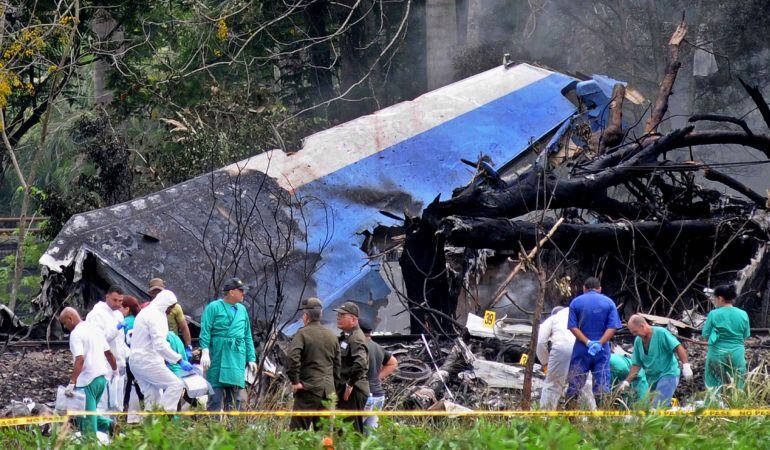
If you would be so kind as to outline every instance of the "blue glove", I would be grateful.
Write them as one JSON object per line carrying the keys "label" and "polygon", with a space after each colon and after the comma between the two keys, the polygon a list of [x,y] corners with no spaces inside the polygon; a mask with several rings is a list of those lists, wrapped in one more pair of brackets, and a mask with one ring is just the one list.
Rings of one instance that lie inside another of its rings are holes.
{"label": "blue glove", "polygon": [[179,365],[181,369],[188,372],[193,370],[193,366],[189,362],[184,360],[180,360]]}
{"label": "blue glove", "polygon": [[191,346],[187,346],[185,349],[185,352],[188,360],[192,359],[193,355],[192,347]]}
{"label": "blue glove", "polygon": [[127,324],[123,321],[124,322],[119,322],[117,325],[117,329],[120,330],[121,330],[127,327]]}
{"label": "blue glove", "polygon": [[602,351],[602,344],[598,341],[589,341],[588,345],[587,346],[589,355],[594,356]]}

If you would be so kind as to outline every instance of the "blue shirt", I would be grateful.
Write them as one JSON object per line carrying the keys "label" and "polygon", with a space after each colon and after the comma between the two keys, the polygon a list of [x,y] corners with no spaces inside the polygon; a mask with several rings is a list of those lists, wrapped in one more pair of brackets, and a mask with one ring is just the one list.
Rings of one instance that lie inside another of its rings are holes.
{"label": "blue shirt", "polygon": [[615,304],[610,298],[596,291],[592,290],[573,299],[569,306],[569,311],[568,328],[579,328],[588,339],[592,341],[599,341],[607,329],[620,329],[622,325]]}

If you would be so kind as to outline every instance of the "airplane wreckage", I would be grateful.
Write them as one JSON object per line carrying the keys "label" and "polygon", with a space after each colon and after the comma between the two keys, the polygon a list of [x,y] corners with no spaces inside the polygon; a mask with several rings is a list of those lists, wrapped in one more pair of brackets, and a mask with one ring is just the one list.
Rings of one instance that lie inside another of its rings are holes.
{"label": "airplane wreckage", "polygon": [[[577,293],[584,277],[600,275],[605,289],[625,313],[641,311],[670,317],[694,309],[705,313],[710,307],[703,289],[721,283],[738,283],[740,305],[750,312],[754,327],[766,327],[769,306],[767,198],[719,170],[719,165],[700,160],[699,151],[710,146],[747,146],[770,158],[770,135],[734,117],[695,115],[684,128],[659,133],[679,67],[679,45],[686,31],[682,25],[669,42],[669,60],[662,83],[644,123],[632,124],[623,119],[634,103],[645,102],[631,88],[606,76],[571,76],[527,64],[504,65],[308,137],[298,152],[269,151],[130,202],[73,216],[40,260],[45,280],[36,305],[53,315],[65,303],[89,308],[112,283],[145,300],[148,279],[159,276],[175,292],[191,317],[197,319],[224,279],[238,275],[250,285],[246,303],[259,331],[273,323],[289,336],[297,328],[298,304],[303,297],[318,296],[326,304],[326,323],[334,323],[332,308],[350,299],[361,304],[362,321],[382,332],[407,333],[458,331],[469,314],[494,309],[499,317],[528,319],[541,290],[536,269],[508,276],[537,249],[540,269],[549,275],[543,293],[546,306],[563,303]],[[769,128],[770,111],[758,88],[743,83]]]}

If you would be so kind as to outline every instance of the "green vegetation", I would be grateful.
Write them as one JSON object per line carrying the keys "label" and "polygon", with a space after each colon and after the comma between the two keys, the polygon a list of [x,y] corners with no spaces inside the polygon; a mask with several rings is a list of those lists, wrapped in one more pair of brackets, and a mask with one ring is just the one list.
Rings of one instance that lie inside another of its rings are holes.
{"label": "green vegetation", "polygon": [[[709,449],[718,448],[763,448],[770,437],[770,418],[745,418],[741,419],[644,417],[631,419],[526,419],[505,420],[501,419],[383,420],[377,432],[370,436],[357,435],[340,422],[325,423],[327,432],[287,432],[287,420],[252,420],[238,419],[225,421],[180,419],[176,421],[165,418],[147,420],[143,425],[123,429],[109,448],[124,449],[276,449],[433,449],[590,449],[667,448]],[[6,448],[99,448],[96,444],[85,445],[70,436],[71,430],[58,430],[50,437],[42,436],[38,430],[28,431],[11,428],[0,429],[0,439]],[[331,438],[331,445],[324,445],[325,438]]]}
{"label": "green vegetation", "polygon": [[[19,297],[23,299],[29,299],[40,290],[41,277],[37,268],[39,259],[48,247],[49,242],[40,238],[35,235],[29,235],[24,243],[25,249],[23,257],[24,259],[24,267],[27,269],[21,279]],[[8,304],[10,299],[10,289],[13,278],[16,255],[12,254],[0,259],[0,303]],[[17,313],[22,315],[31,311],[31,305],[28,301],[24,301],[17,304]]]}

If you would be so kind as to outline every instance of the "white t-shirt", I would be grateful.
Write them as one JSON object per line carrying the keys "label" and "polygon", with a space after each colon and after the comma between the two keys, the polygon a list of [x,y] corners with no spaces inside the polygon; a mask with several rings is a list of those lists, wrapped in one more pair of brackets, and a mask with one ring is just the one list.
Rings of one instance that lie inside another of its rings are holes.
{"label": "white t-shirt", "polygon": [[96,378],[100,376],[110,376],[112,369],[104,353],[110,348],[105,339],[103,332],[92,324],[82,320],[74,329],[71,333],[69,338],[70,350],[74,358],[80,356],[84,356],[84,364],[83,369],[78,378],[76,384],[77,387],[84,387],[88,385]]}

